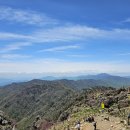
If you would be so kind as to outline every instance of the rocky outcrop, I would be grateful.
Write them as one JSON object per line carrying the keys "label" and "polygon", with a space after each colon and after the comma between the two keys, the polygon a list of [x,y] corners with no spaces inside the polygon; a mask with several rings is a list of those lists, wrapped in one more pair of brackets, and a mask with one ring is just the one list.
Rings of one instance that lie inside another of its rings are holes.
{"label": "rocky outcrop", "polygon": [[31,126],[30,130],[48,130],[53,124],[53,123],[43,119],[39,116],[38,115],[33,123],[32,128]]}
{"label": "rocky outcrop", "polygon": [[[120,107],[118,108],[122,108],[127,107],[130,105],[129,102],[127,95],[127,90],[125,89],[117,89],[119,90],[113,89],[115,90],[111,89],[109,90],[102,90],[98,92],[98,91],[94,92],[92,92],[86,93],[87,97],[86,99],[86,103],[88,106],[92,106],[92,107],[96,106],[100,106],[102,102],[104,103],[105,107],[105,108],[109,108],[114,104],[118,104],[116,105]],[[98,93],[98,96],[97,94]]]}
{"label": "rocky outcrop", "polygon": [[69,113],[67,112],[63,112],[60,116],[58,120],[61,121],[67,120],[69,116]]}
{"label": "rocky outcrop", "polygon": [[128,107],[129,105],[129,101],[127,100],[122,100],[118,102],[120,108]]}
{"label": "rocky outcrop", "polygon": [[0,111],[0,130],[12,130],[13,126],[13,123],[3,111]]}

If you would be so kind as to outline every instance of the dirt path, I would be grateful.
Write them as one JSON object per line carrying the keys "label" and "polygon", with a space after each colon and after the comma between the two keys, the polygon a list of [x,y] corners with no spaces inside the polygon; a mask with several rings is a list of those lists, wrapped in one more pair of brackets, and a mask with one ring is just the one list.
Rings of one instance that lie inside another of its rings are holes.
{"label": "dirt path", "polygon": [[[104,121],[104,117],[108,117],[108,115],[103,115],[95,117],[95,121],[97,122],[97,130],[125,130],[125,129],[123,125],[123,124],[120,123],[120,119],[115,117],[109,116],[110,121],[109,119],[109,121],[105,120]],[[94,130],[93,125],[92,123],[86,123],[88,122],[84,123],[81,125],[81,130]]]}

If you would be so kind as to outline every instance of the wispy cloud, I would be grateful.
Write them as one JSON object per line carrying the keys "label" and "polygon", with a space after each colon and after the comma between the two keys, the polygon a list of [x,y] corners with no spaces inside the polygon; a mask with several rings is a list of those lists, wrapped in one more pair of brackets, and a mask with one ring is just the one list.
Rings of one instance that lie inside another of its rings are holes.
{"label": "wispy cloud", "polygon": [[130,55],[130,53],[121,53],[117,55],[121,56],[126,56]]}
{"label": "wispy cloud", "polygon": [[4,53],[12,51],[21,49],[23,47],[32,45],[32,43],[26,42],[21,42],[19,43],[15,43],[6,45],[4,48],[0,49],[0,53]]}
{"label": "wispy cloud", "polygon": [[5,60],[9,60],[12,59],[10,60],[15,59],[16,60],[17,59],[21,59],[30,58],[31,56],[30,55],[26,55],[16,54],[2,54],[1,53],[0,58]]}
{"label": "wispy cloud", "polygon": [[54,27],[50,29],[46,29],[44,28],[33,32],[27,35],[25,34],[10,33],[4,32],[0,32],[0,40],[12,40],[10,39],[22,40],[20,39],[32,42],[51,42],[60,41],[65,42],[77,40],[81,40],[91,38],[103,37],[105,32],[106,31],[95,28],[84,26],[77,25],[67,26],[64,25],[59,27]]}
{"label": "wispy cloud", "polygon": [[0,40],[7,40],[14,39],[19,40],[24,39],[25,40],[29,40],[33,39],[33,37],[28,35],[15,33],[1,32],[0,33]]}
{"label": "wispy cloud", "polygon": [[40,42],[67,42],[80,40],[84,40],[93,39],[93,40],[100,39],[112,39],[116,40],[121,39],[129,39],[130,41],[130,30],[128,29],[120,29],[116,28],[111,30],[105,30],[98,28],[91,27],[78,25],[73,25],[71,26],[66,26],[56,27],[49,29],[42,29],[37,31],[32,34],[33,37],[35,37],[35,41]]}
{"label": "wispy cloud", "polygon": [[54,47],[46,49],[41,50],[38,52],[59,52],[72,49],[77,49],[81,47],[78,45],[70,45],[68,46],[62,46]]}
{"label": "wispy cloud", "polygon": [[80,58],[84,58],[91,57],[93,55],[89,55],[83,54],[85,55],[77,54],[73,54],[71,55],[66,55],[69,57]]}
{"label": "wispy cloud", "polygon": [[130,18],[128,18],[122,21],[120,22],[123,23],[130,23]]}
{"label": "wispy cloud", "polygon": [[78,25],[73,25],[69,26],[63,25],[64,26],[53,27],[49,29],[41,28],[43,29],[37,30],[27,35],[23,34],[8,33],[0,32],[0,40],[9,40],[14,39],[19,40],[23,39],[22,40],[34,43],[38,43],[55,42],[66,42],[77,41],[93,39],[93,40],[100,39],[112,39],[117,40],[121,39],[123,40],[125,39],[130,40],[130,30],[128,29],[120,29],[116,28],[111,30],[105,30],[98,28],[91,27]]}
{"label": "wispy cloud", "polygon": [[41,14],[37,12],[26,10],[15,9],[8,7],[0,7],[0,20],[5,20],[10,21],[14,23],[15,22],[24,23],[22,24],[37,25],[35,26],[43,25],[52,24],[56,24],[57,22],[58,21],[49,17],[44,14]]}
{"label": "wispy cloud", "polygon": [[37,41],[42,42],[50,42],[61,41],[65,42],[77,40],[80,40],[92,38],[103,37],[103,36],[105,32],[104,30],[101,30],[97,28],[95,28],[84,26],[77,25],[74,25],[70,26],[66,26],[56,27],[49,29],[43,29],[42,31],[42,29],[38,31],[33,33],[33,36],[35,36]]}

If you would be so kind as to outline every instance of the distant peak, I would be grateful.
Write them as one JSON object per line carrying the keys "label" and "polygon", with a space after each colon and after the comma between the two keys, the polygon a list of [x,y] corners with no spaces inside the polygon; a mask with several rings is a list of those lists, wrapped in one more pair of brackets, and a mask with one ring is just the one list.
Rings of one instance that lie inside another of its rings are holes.
{"label": "distant peak", "polygon": [[101,73],[97,75],[104,76],[110,76],[110,74],[105,73]]}

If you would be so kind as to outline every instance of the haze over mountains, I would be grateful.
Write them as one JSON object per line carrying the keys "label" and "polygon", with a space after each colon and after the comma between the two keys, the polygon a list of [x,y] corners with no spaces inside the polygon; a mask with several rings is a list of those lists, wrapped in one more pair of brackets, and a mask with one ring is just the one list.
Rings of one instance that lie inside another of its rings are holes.
{"label": "haze over mountains", "polygon": [[88,75],[72,76],[45,76],[44,78],[43,74],[26,74],[22,73],[24,74],[19,74],[1,75],[0,78],[0,86],[4,86],[8,84],[15,83],[24,82],[29,81],[35,79],[48,80],[46,81],[60,80],[65,79],[69,81],[67,82],[71,82],[68,80],[73,80],[73,83],[75,80],[78,84],[78,82],[83,82],[80,84],[84,83],[86,85],[83,87],[89,87],[100,86],[104,86],[109,87],[107,86],[116,87],[126,87],[130,86],[130,78],[129,76],[125,77],[117,76],[104,73],[99,74],[95,75]]}

